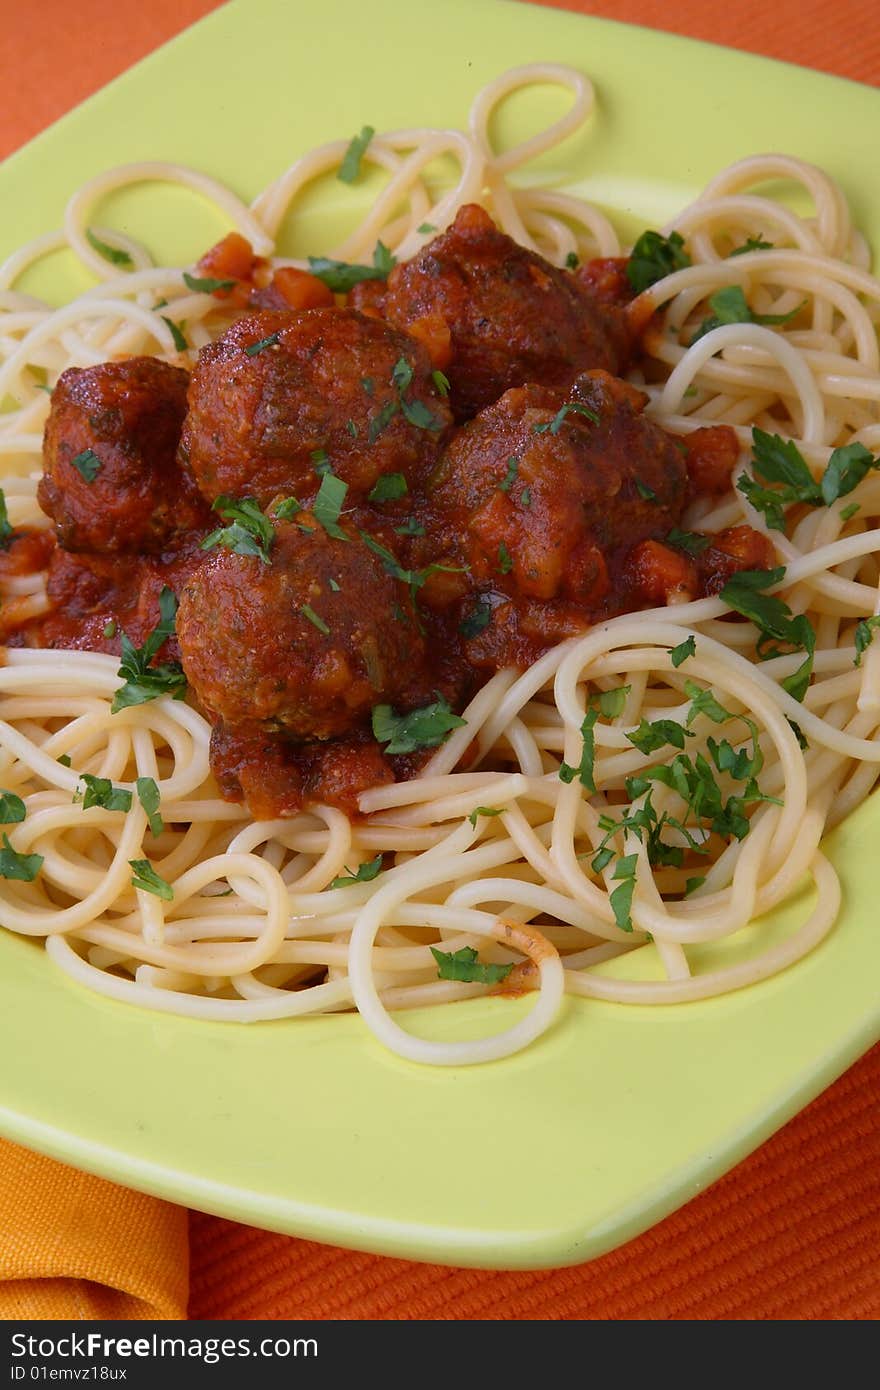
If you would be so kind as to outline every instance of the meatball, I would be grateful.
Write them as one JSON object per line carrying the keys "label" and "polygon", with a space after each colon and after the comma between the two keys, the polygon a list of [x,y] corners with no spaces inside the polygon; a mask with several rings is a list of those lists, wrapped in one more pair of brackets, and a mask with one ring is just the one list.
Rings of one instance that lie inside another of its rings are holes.
{"label": "meatball", "polygon": [[355,532],[338,527],[339,535],[329,536],[308,512],[300,512],[296,522],[277,521],[269,561],[217,547],[184,586],[177,616],[177,633],[185,672],[199,699],[212,716],[231,726],[249,725],[303,739],[328,739],[368,723],[372,706],[383,701],[407,701],[407,694],[423,669],[424,645],[406,587]]}
{"label": "meatball", "polygon": [[315,466],[325,459],[348,486],[352,503],[366,496],[382,473],[402,473],[410,484],[434,461],[439,443],[451,422],[450,410],[431,378],[431,363],[424,348],[405,333],[349,309],[323,308],[293,312],[268,311],[248,315],[235,322],[218,340],[202,349],[192,377],[182,450],[205,496],[212,500],[222,495],[255,497],[263,507],[278,495],[293,494],[308,502],[318,483]]}
{"label": "meatball", "polygon": [[436,521],[434,551],[468,563],[472,579],[533,600],[567,599],[594,611],[609,592],[609,561],[648,536],[664,536],[681,516],[687,489],[685,454],[680,444],[640,413],[648,398],[629,385],[600,371],[582,375],[569,393],[533,384],[511,390],[457,433],[431,479],[429,497]]}
{"label": "meatball", "polygon": [[509,388],[530,382],[567,387],[579,372],[589,368],[620,370],[628,342],[622,308],[598,303],[587,284],[523,248],[497,229],[487,214],[477,204],[462,207],[450,229],[430,242],[415,258],[392,269],[380,309],[389,322],[418,335],[426,327],[435,338],[438,317],[450,332],[450,364],[445,370],[451,385],[450,398],[457,421],[465,420],[496,400]]}
{"label": "meatball", "polygon": [[63,371],[54,390],[44,438],[44,475],[38,487],[38,502],[55,523],[59,544],[69,551],[101,553],[160,552],[172,538],[207,521],[207,510],[189,474],[179,466],[176,456],[186,407],[187,373],[153,358],[143,357]]}

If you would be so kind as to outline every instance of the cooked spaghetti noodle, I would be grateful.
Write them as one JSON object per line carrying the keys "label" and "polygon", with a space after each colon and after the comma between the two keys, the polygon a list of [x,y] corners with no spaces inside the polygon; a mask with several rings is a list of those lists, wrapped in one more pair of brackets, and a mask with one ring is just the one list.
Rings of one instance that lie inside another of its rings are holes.
{"label": "cooked spaghetti noodle", "polygon": [[[785,574],[776,584],[794,616],[807,615],[817,635],[810,684],[800,700],[788,691],[804,652],[767,654],[754,621],[729,622],[730,607],[718,596],[616,617],[548,651],[528,671],[501,670],[473,698],[456,729],[415,779],[362,793],[360,820],[318,804],[291,818],[260,822],[220,797],[208,766],[210,726],[196,707],[165,697],[111,713],[119,659],[85,651],[9,649],[0,672],[0,787],[24,801],[26,818],[6,825],[9,852],[42,859],[34,878],[0,877],[0,919],[9,930],[44,939],[55,964],[93,989],[134,1004],[204,1018],[254,1021],[357,1008],[374,1035],[405,1058],[444,1065],[487,1061],[519,1050],[551,1025],[564,992],[632,1004],[684,1002],[748,985],[792,964],[832,930],[840,904],[840,885],[820,846],[823,834],[867,797],[880,768],[880,650],[868,644],[878,612],[880,475],[870,469],[841,505],[796,508],[776,530],[741,488],[694,504],[684,521],[706,535],[745,522],[769,539]],[[756,156],[723,171],[665,232],[679,231],[691,261],[648,287],[636,304],[650,322],[632,380],[650,395],[649,415],[679,436],[711,422],[735,427],[747,478],[753,426],[792,439],[816,480],[843,445],[880,449],[879,287],[841,191],[827,174],[790,157]],[[63,231],[39,238],[0,267],[0,397],[15,398],[0,432],[9,520],[14,527],[46,528],[35,494],[50,386],[63,369],[145,352],[184,366],[231,321],[228,306],[186,286],[181,269],[157,266],[132,238],[99,226],[90,240],[92,210],[109,190],[149,179],[179,182],[209,199],[265,257],[306,186],[341,163],[349,144],[336,140],[300,158],[248,207],[210,178],[169,164],[134,164],[94,179],[69,201]],[[621,254],[614,227],[599,210],[561,192],[509,182],[507,177],[593,117],[594,95],[587,78],[561,65],[539,64],[506,73],[476,96],[467,131],[414,129],[373,136],[364,154],[388,179],[356,230],[330,254],[342,260],[367,261],[379,239],[400,259],[413,255],[468,202],[480,202],[509,236],[555,263]],[[682,816],[682,781],[641,776],[684,749],[692,769],[728,739],[719,781],[729,793],[738,753],[750,749],[761,792],[743,799],[747,825],[735,836]],[[390,1012],[498,991],[535,990],[531,1011],[490,1038],[434,1043],[408,1033]],[[538,81],[562,84],[574,97],[566,118],[518,147],[496,154],[488,136],[493,112],[510,92]],[[58,310],[14,289],[28,265],[67,245],[99,283]],[[809,878],[816,898],[795,931],[769,944],[759,932],[734,964],[710,950],[791,896]],[[127,811],[80,804],[84,773],[133,792],[139,777],[156,781],[163,825],[155,835],[136,796]],[[2,581],[6,629],[48,611],[43,575],[8,575]],[[449,956],[476,949],[485,963],[513,967],[501,984],[439,978],[432,946]],[[720,323],[692,341],[712,297],[727,286],[746,292],[752,321]],[[815,207],[809,219],[750,189],[772,180],[802,185]],[[683,731],[658,760],[627,737],[643,723],[672,722]],[[603,963],[637,949],[656,963],[636,979],[601,971]],[[172,891],[168,900],[134,883],[130,863],[148,860]],[[458,162],[456,185],[436,190],[428,172],[440,155]],[[587,776],[559,776],[583,764],[587,726],[594,756]],[[187,322],[188,352],[179,354],[169,319]],[[355,870],[381,855],[383,872],[361,882]],[[667,826],[666,853],[654,855],[658,822]],[[107,258],[106,247],[127,258],[122,272]]]}

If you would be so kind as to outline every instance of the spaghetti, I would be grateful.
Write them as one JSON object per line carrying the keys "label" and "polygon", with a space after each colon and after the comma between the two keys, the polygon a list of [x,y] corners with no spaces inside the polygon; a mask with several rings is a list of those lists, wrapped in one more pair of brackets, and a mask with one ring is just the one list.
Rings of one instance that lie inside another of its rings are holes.
{"label": "spaghetti", "polygon": [[[650,321],[631,381],[650,396],[649,415],[678,436],[720,422],[737,430],[746,485],[694,503],[684,523],[703,537],[744,522],[765,536],[779,562],[761,597],[783,596],[789,625],[804,616],[816,638],[805,680],[803,644],[769,644],[760,620],[716,596],[616,617],[548,651],[528,670],[503,669],[482,688],[416,779],[363,792],[357,822],[328,805],[262,823],[220,797],[208,766],[210,726],[196,707],[165,697],[112,712],[119,660],[101,653],[10,648],[0,672],[0,773],[7,838],[0,854],[0,919],[9,930],[43,939],[55,964],[93,990],[154,1009],[245,1022],[356,1008],[381,1042],[408,1059],[449,1066],[509,1056],[551,1026],[564,992],[632,1004],[684,1002],[748,985],[794,963],[831,931],[840,905],[839,881],[820,848],[823,834],[866,798],[880,769],[880,650],[869,643],[878,614],[880,475],[867,464],[841,504],[794,505],[774,528],[749,457],[753,428],[793,442],[817,486],[837,450],[880,450],[880,289],[841,192],[827,175],[795,159],[761,155],[722,171],[673,225],[689,255],[643,291],[636,308]],[[9,525],[42,530],[49,524],[36,503],[47,392],[62,369],[145,352],[184,366],[230,322],[230,309],[116,231],[91,227],[92,209],[109,190],[147,179],[175,180],[211,199],[261,255],[268,255],[303,189],[344,160],[348,142],[334,141],[304,156],[248,206],[205,176],[168,164],[126,166],[92,181],[69,201],[62,232],[39,238],[0,267],[0,395],[15,398],[0,431]],[[412,256],[468,202],[481,202],[508,235],[556,264],[621,254],[615,229],[600,211],[567,194],[508,182],[508,176],[592,117],[593,87],[580,72],[544,63],[505,73],[475,97],[468,132],[417,129],[372,136],[362,158],[386,172],[385,188],[333,257],[368,262],[379,240],[399,259]],[[391,1011],[501,991],[535,991],[531,1011],[491,1038],[462,1042],[429,1042],[403,1029]],[[510,92],[536,82],[561,84],[573,94],[568,115],[539,135],[499,155],[488,138],[493,113]],[[67,245],[99,283],[58,310],[14,289],[28,264]],[[3,574],[6,630],[48,611],[42,574]],[[816,898],[799,927],[780,940],[744,930],[811,878]],[[810,219],[750,190],[771,180],[799,184],[815,205]],[[128,795],[128,810],[83,804],[83,778],[103,778]],[[441,155],[458,162],[456,185],[436,191],[428,171]],[[602,965],[637,949],[652,967],[623,978]],[[138,778],[158,787],[158,814],[141,803]],[[496,976],[454,978],[478,955]],[[748,940],[748,949],[729,960],[717,943]],[[169,891],[159,896],[132,863],[153,872]],[[188,347],[182,353],[172,327],[186,321]]]}

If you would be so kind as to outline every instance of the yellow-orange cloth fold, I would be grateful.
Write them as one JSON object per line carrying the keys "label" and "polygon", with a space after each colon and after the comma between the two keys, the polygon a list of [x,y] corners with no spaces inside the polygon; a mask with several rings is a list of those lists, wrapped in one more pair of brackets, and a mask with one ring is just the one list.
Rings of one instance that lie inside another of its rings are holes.
{"label": "yellow-orange cloth fold", "polygon": [[0,1320],[37,1319],[89,1320],[98,1319],[185,1319],[188,1284],[187,1214],[186,1210],[74,1170],[7,1142],[0,1141]]}

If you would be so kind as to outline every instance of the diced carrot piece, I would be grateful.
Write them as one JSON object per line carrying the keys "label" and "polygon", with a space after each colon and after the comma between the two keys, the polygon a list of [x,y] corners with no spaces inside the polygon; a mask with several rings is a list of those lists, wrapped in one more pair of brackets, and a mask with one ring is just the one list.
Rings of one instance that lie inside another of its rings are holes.
{"label": "diced carrot piece", "polygon": [[200,274],[206,278],[247,280],[251,278],[254,266],[257,260],[250,244],[240,233],[232,232],[207,251],[198,262],[197,268]]}
{"label": "diced carrot piece", "polygon": [[701,427],[683,439],[687,452],[687,467],[692,495],[716,495],[726,491],[732,486],[731,475],[739,455],[739,444],[735,431],[728,425]]}
{"label": "diced carrot piece", "polygon": [[317,277],[305,271],[291,267],[282,267],[276,271],[272,279],[271,286],[290,309],[305,309],[334,306],[335,300],[332,291]]}
{"label": "diced carrot piece", "polygon": [[452,357],[451,337],[448,325],[443,317],[437,313],[431,313],[408,324],[407,332],[421,342],[426,349],[435,369],[443,370],[450,364]]}
{"label": "diced carrot piece", "polygon": [[655,540],[645,540],[635,547],[629,556],[628,569],[645,601],[659,605],[674,602],[688,601],[696,596],[699,588],[696,566],[687,554]]}

